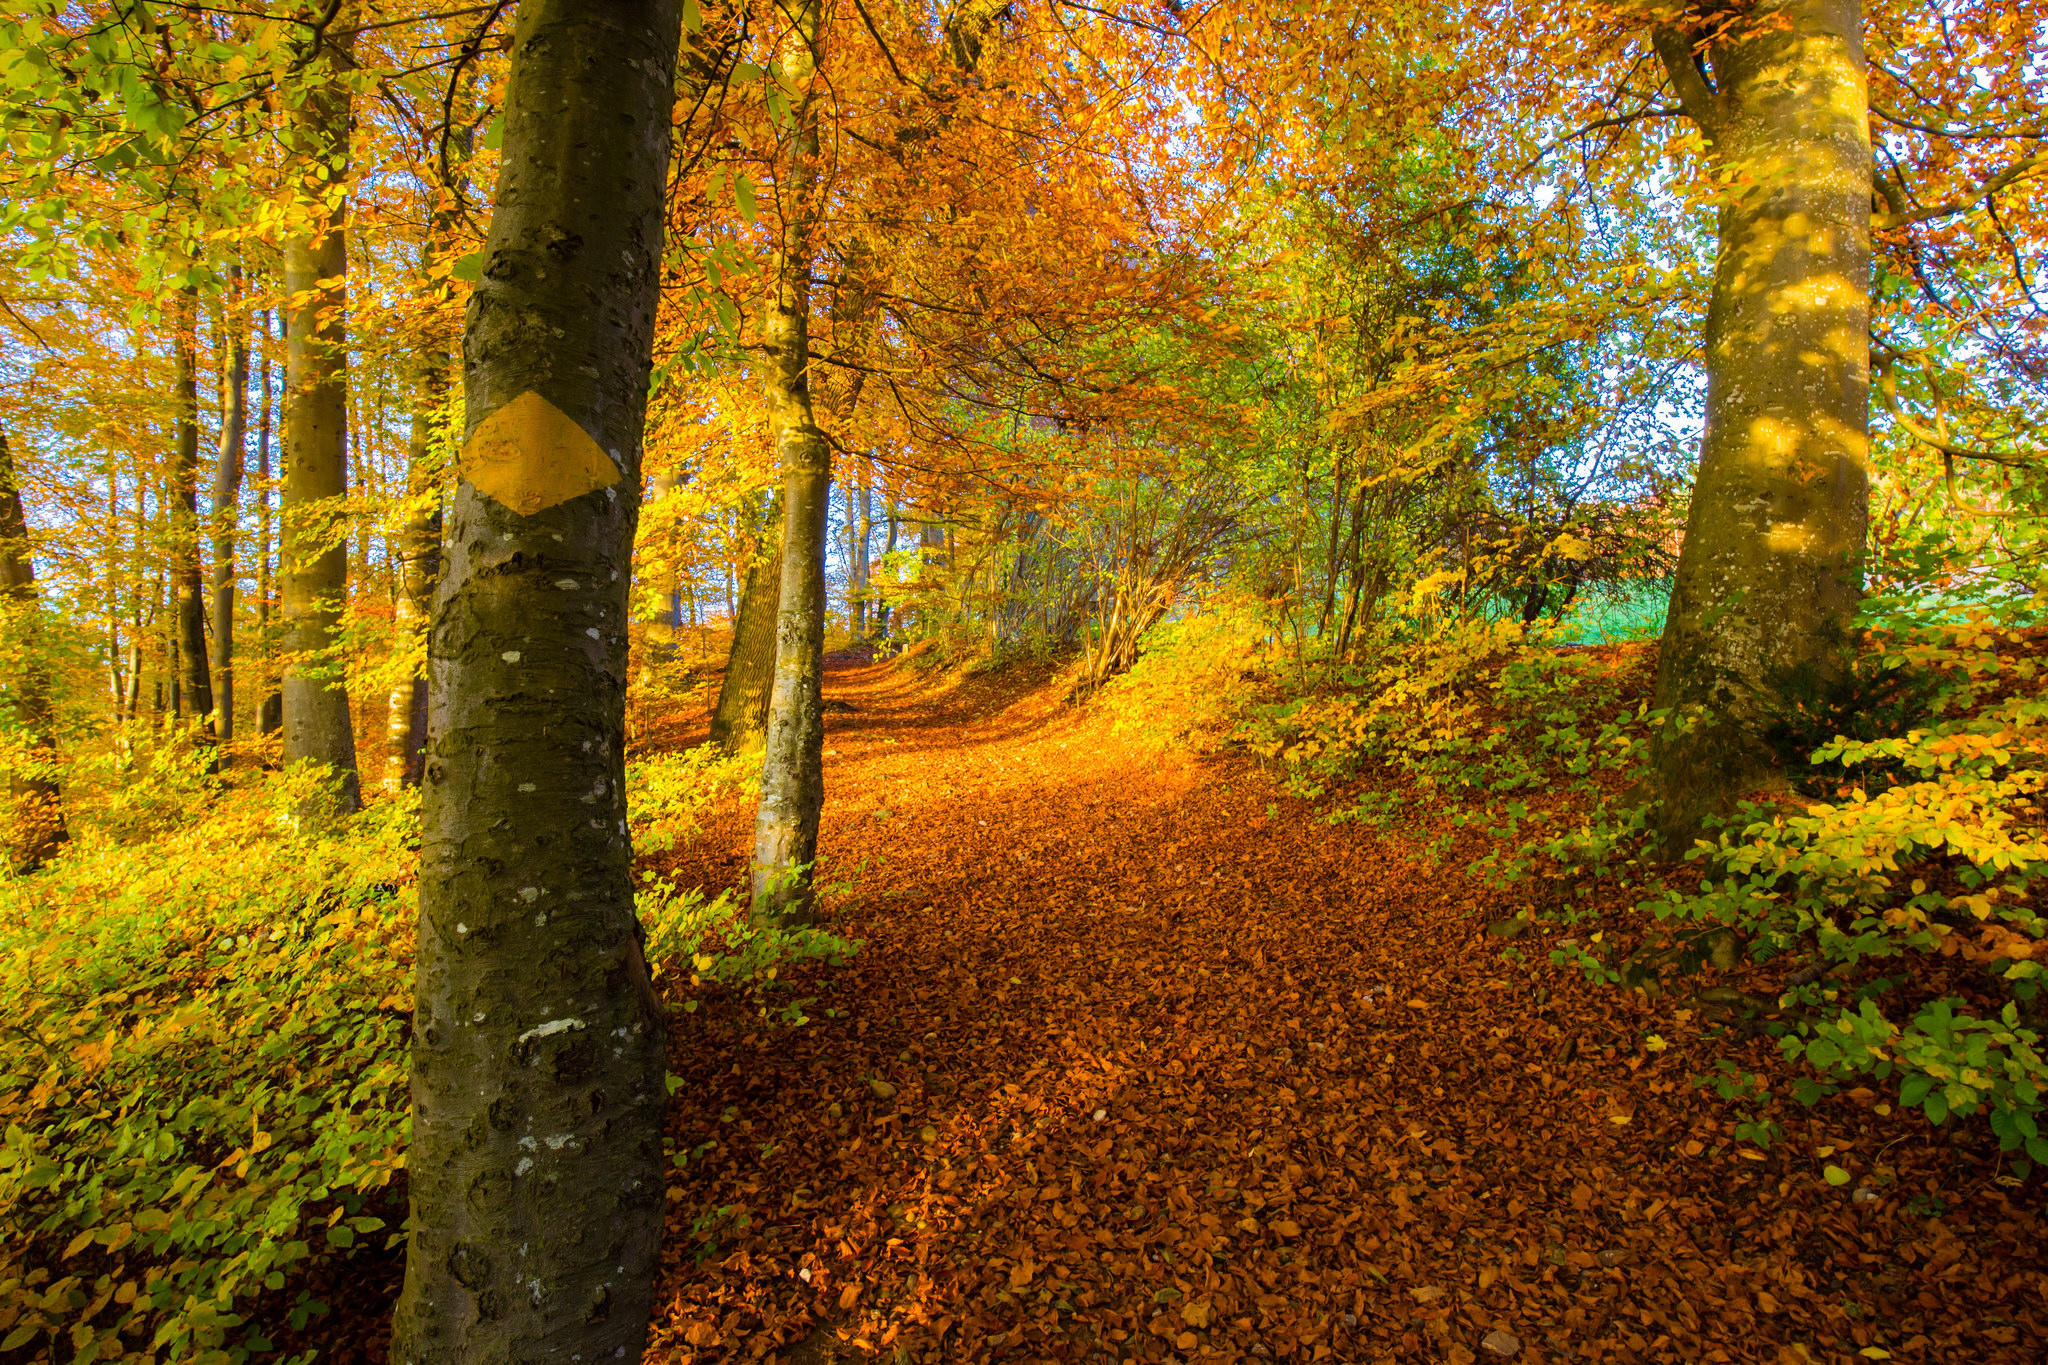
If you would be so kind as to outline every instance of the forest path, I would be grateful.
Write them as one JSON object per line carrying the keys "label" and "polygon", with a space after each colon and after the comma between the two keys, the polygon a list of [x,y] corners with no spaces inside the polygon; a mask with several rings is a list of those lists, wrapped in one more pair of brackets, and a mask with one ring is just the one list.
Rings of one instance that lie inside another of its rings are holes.
{"label": "forest path", "polygon": [[[1785,1145],[1738,1160],[1727,1105],[1694,1092],[1683,1048],[1649,1051],[1641,1006],[1551,968],[1510,965],[1484,925],[1509,910],[1389,836],[1315,821],[1249,764],[1139,748],[1012,675],[938,692],[903,666],[839,664],[828,679],[828,781],[822,852],[836,927],[866,944],[844,969],[805,974],[813,1021],[798,1029],[768,1028],[738,999],[715,1000],[675,1031],[673,1137],[696,1157],[676,1173],[653,1360],[1668,1360],[1843,1361],[1879,1341],[1903,1358],[2025,1360],[2040,1337],[2040,1279],[2012,1280],[2042,1229],[1989,1188],[1942,1220],[1908,1208],[1906,1184],[1859,1203],[1822,1182],[1816,1141],[1877,1147],[1862,1110],[1832,1111],[1852,1132],[1832,1138],[1817,1119]],[[750,810],[714,817],[679,870],[711,887],[734,884],[746,862]]]}

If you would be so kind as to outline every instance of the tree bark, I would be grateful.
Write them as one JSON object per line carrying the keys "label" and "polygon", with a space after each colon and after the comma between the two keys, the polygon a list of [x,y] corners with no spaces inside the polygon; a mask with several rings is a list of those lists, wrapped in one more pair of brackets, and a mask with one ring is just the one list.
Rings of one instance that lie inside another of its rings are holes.
{"label": "tree bark", "polygon": [[1773,763],[1760,738],[1779,679],[1794,671],[1838,668],[1848,626],[1860,599],[1868,507],[1867,450],[1871,175],[1866,69],[1860,0],[1759,0],[1745,21],[1712,40],[1700,61],[1687,34],[1667,27],[1653,34],[1673,85],[1708,139],[1718,198],[1719,249],[1705,338],[1709,388],[1700,463],[1658,662],[1655,705],[1672,713],[1653,754],[1659,835],[1668,852],[1683,848],[1704,818],[1765,775]]}
{"label": "tree bark", "polygon": [[784,474],[783,560],[777,621],[775,677],[770,701],[752,873],[752,905],[757,915],[800,921],[810,908],[810,877],[822,808],[822,675],[827,507],[830,481],[830,450],[814,414],[809,356],[810,298],[818,171],[816,60],[823,46],[821,0],[796,0],[787,10],[796,31],[783,50],[784,84],[799,89],[776,190],[782,206],[782,234],[772,267],[773,288],[763,320],[763,392],[770,440]]}
{"label": "tree bark", "polygon": [[[223,334],[226,344],[226,373],[223,378],[220,433],[212,497],[212,535],[214,559],[212,581],[213,649],[218,666],[214,669],[215,732],[223,747],[221,762],[227,762],[225,746],[234,739],[234,686],[236,678],[234,608],[238,572],[236,562],[236,529],[244,471],[249,348],[238,319],[231,313],[224,317]],[[233,273],[234,284],[239,285],[239,267]]]}
{"label": "tree bark", "polygon": [[175,612],[174,633],[178,687],[174,712],[195,719],[194,734],[203,738],[211,738],[213,703],[206,634],[207,595],[201,561],[197,495],[197,475],[199,440],[196,361],[197,337],[196,288],[189,286],[179,292],[174,317],[174,399],[176,407],[173,457],[170,475],[169,523]]}
{"label": "tree bark", "polygon": [[748,566],[734,617],[734,635],[710,726],[710,739],[727,752],[739,752],[764,737],[775,673],[776,631],[783,558],[783,538],[780,495],[769,498],[761,520],[761,537],[766,543]]}
{"label": "tree bark", "polygon": [[[55,757],[54,719],[48,673],[40,654],[39,628],[42,611],[27,534],[27,522],[5,430],[0,430],[0,603],[22,617],[24,669],[7,684],[7,697],[37,768],[45,768]],[[47,770],[12,773],[9,789],[14,809],[7,840],[11,867],[24,874],[40,868],[68,838],[60,788]]]}
{"label": "tree bark", "polygon": [[631,555],[637,520],[642,432],[658,300],[679,0],[526,0],[518,14],[504,107],[503,161],[481,277],[464,331],[467,421],[429,641],[430,725],[423,802],[410,1172],[413,1228],[391,1352],[395,1365],[639,1361],[645,1345],[663,1216],[664,1027],[639,944],[623,783]]}
{"label": "tree bark", "polygon": [[339,649],[339,621],[347,587],[346,512],[348,491],[346,311],[346,238],[350,96],[338,77],[352,65],[352,15],[345,10],[330,24],[308,64],[310,81],[291,117],[291,137],[301,163],[300,210],[309,217],[303,231],[291,233],[284,247],[284,284],[291,301],[287,343],[280,510],[279,607],[288,659],[283,682],[283,761],[316,763],[334,775],[334,808],[346,812],[361,806],[355,744]]}

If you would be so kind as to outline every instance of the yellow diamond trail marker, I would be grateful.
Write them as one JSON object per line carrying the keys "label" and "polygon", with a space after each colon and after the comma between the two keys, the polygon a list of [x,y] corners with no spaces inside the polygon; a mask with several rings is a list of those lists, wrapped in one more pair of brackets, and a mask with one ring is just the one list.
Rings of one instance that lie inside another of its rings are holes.
{"label": "yellow diamond trail marker", "polygon": [[594,490],[617,484],[621,476],[616,465],[578,423],[536,392],[528,391],[498,408],[479,424],[464,445],[459,462],[460,474],[476,489],[508,509],[527,517]]}

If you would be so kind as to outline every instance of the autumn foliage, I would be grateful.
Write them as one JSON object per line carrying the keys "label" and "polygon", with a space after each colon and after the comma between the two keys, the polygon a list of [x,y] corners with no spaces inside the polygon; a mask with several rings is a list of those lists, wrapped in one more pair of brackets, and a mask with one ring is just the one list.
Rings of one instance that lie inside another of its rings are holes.
{"label": "autumn foliage", "polygon": [[[503,247],[502,167],[599,164],[529,120],[506,146],[519,5],[18,3],[0,18],[0,828],[0,1360],[385,1361],[407,1242],[416,979],[438,970],[419,906],[468,857],[419,815],[479,607],[548,549],[490,558],[513,503],[474,452],[540,410],[584,465],[533,467],[617,517],[617,639],[544,606],[504,614],[591,669],[624,720],[618,935],[668,1034],[663,1240],[648,1360],[2028,1360],[2048,1334],[2040,1207],[2048,1145],[2048,699],[2048,384],[2048,19],[2013,0],[1633,0],[1572,7],[705,0],[637,7],[680,27],[665,179],[646,180],[648,368],[638,470],[575,415],[590,374],[546,369],[563,338],[504,300],[591,265],[573,234]],[[1824,67],[1861,176],[1816,227],[1793,88]],[[823,784],[816,859],[762,851],[758,807]],[[569,754],[570,700],[470,691],[466,717],[534,716],[519,738]],[[1775,653],[1740,633],[1800,565],[1846,608],[1774,615]],[[615,799],[523,785],[482,743],[462,757],[527,802]],[[546,378],[480,401],[493,365]],[[582,1024],[499,1020],[523,1044]]]}

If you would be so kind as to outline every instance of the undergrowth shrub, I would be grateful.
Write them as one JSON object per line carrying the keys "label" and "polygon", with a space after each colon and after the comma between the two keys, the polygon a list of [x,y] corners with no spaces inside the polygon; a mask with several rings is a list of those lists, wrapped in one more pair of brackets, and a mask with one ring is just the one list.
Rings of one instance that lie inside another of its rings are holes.
{"label": "undergrowth shrub", "polygon": [[1234,736],[1250,750],[1280,765],[1284,783],[1299,796],[1320,797],[1330,788],[1370,774],[1382,779],[1330,819],[1389,820],[1416,796],[1434,793],[1463,798],[1516,797],[1483,814],[1508,822],[1497,832],[1515,833],[1524,821],[1548,820],[1551,813],[1519,798],[1541,796],[1547,806],[1576,791],[1590,790],[1639,761],[1646,732],[1646,709],[1627,704],[1624,681],[1628,663],[1588,652],[1557,650],[1545,634],[1513,620],[1446,624],[1362,665],[1338,668],[1318,690],[1255,707]]}
{"label": "undergrowth shrub", "polygon": [[[2048,1087],[2041,980],[2048,924],[2038,908],[2048,873],[2048,826],[2041,797],[2048,784],[2048,704],[2030,637],[2002,629],[1982,610],[1949,620],[1893,611],[1858,664],[1858,679],[1904,678],[1884,694],[1901,700],[1892,716],[1843,717],[1842,731],[1904,730],[1868,738],[1841,732],[1812,747],[1809,764],[1824,780],[1801,785],[1833,799],[1749,804],[1733,824],[1692,851],[1703,874],[1695,885],[1670,885],[1640,909],[1684,931],[1732,934],[1758,964],[1789,956],[1806,965],[1777,997],[1779,1046],[1818,1074],[1796,1091],[1809,1104],[1843,1084],[1869,1077],[1894,1083],[1902,1103],[1920,1108],[1930,1122],[1983,1112],[2004,1149],[2032,1162],[2048,1160],[2041,1124]],[[1793,696],[1789,726],[1808,723],[1804,697]]]}
{"label": "undergrowth shrub", "polygon": [[1181,742],[1201,753],[1223,748],[1271,673],[1276,658],[1270,627],[1260,618],[1256,604],[1232,598],[1212,603],[1207,609],[1155,626],[1146,636],[1134,667],[1105,683],[1096,695],[1115,732],[1158,747]]}
{"label": "undergrowth shrub", "polygon": [[[403,1163],[416,802],[384,802],[343,826],[300,832],[287,817],[306,793],[297,777],[219,794],[200,816],[139,846],[104,841],[73,848],[43,872],[7,887],[0,949],[0,1350],[43,1342],[51,1359],[239,1360],[270,1345],[244,1317],[250,1299],[283,1288],[295,1264],[386,1230],[377,1197]],[[317,1308],[303,1296],[287,1309],[298,1323]]]}
{"label": "undergrowth shrub", "polygon": [[[75,791],[81,836],[43,871],[0,884],[0,1350],[71,1362],[180,1360],[229,1365],[274,1352],[269,1333],[327,1310],[301,1287],[312,1261],[397,1245],[393,1184],[405,1162],[418,832],[417,794],[378,800],[357,817],[305,826],[293,817],[311,793],[302,774],[212,776],[187,748],[165,743],[103,760],[131,781]],[[801,1023],[803,1001],[785,998],[781,976],[791,959],[838,960],[859,946],[818,931],[755,925],[728,896],[711,899],[656,876],[635,897],[658,987],[687,1010],[711,983],[747,992],[770,1018]],[[705,750],[638,761],[629,768],[629,812],[640,846],[656,852],[689,837],[706,805],[746,784],[745,766]]]}

